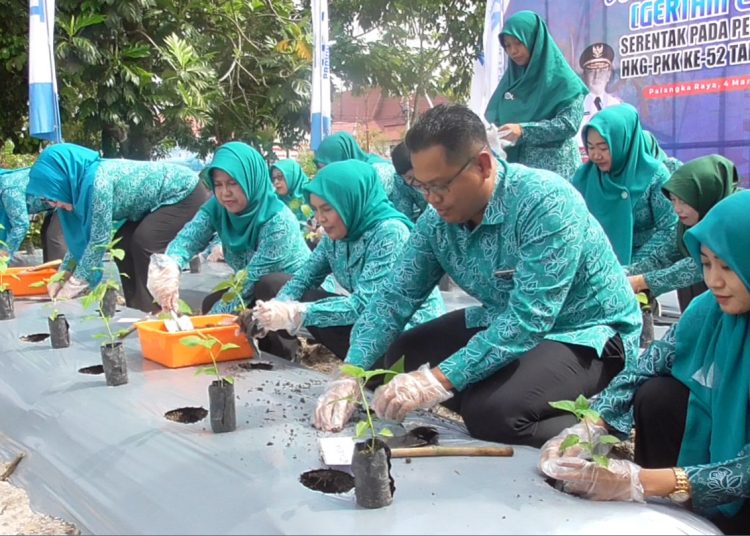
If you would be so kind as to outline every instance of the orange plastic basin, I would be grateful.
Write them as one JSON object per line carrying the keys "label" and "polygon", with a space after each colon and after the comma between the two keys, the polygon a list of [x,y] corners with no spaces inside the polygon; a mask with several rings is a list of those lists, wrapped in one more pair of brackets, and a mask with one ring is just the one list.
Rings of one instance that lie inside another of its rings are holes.
{"label": "orange plastic basin", "polygon": [[[4,278],[3,282],[9,285],[15,297],[41,295],[47,294],[47,289],[45,284],[37,288],[33,288],[29,285],[43,281],[51,277],[58,271],[54,268],[43,269],[35,272],[30,272],[20,275],[23,271],[29,268],[17,267],[15,268],[9,268]],[[20,279],[15,279],[9,275],[16,274]]]}
{"label": "orange plastic basin", "polygon": [[170,368],[175,368],[207,364],[212,363],[209,351],[204,347],[188,347],[181,344],[180,340],[187,336],[201,334],[215,337],[224,344],[229,343],[238,344],[240,348],[218,353],[220,346],[217,344],[212,348],[217,361],[225,361],[254,358],[254,352],[246,337],[234,335],[237,329],[237,324],[225,326],[215,326],[225,319],[233,319],[232,315],[220,314],[216,315],[196,316],[190,318],[196,330],[171,333],[167,331],[162,320],[144,321],[136,324],[142,350],[144,357]]}

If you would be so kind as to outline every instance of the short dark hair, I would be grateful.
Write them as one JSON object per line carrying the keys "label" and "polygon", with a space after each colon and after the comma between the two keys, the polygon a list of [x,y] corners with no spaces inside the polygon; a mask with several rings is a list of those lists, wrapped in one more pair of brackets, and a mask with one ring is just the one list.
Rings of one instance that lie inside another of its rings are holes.
{"label": "short dark hair", "polygon": [[404,142],[401,142],[393,148],[391,152],[391,159],[394,167],[397,173],[402,176],[412,169],[409,150]]}
{"label": "short dark hair", "polygon": [[407,133],[405,141],[410,153],[420,152],[436,145],[440,145],[445,149],[447,162],[454,164],[464,161],[474,151],[478,145],[487,145],[488,141],[485,127],[481,119],[466,106],[455,104],[441,104],[429,110],[423,114]]}

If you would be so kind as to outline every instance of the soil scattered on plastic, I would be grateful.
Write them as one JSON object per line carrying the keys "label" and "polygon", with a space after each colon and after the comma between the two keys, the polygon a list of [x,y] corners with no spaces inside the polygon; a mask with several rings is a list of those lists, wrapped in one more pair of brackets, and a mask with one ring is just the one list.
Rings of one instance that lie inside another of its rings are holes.
{"label": "soil scattered on plastic", "polygon": [[208,411],[202,407],[185,407],[167,411],[163,416],[168,420],[180,423],[189,424],[195,423],[201,421],[208,415]]}
{"label": "soil scattered on plastic", "polygon": [[49,338],[50,334],[48,333],[38,333],[34,334],[23,335],[18,338],[23,342],[36,343],[41,342]]}
{"label": "soil scattered on plastic", "polygon": [[78,370],[79,373],[93,375],[98,375],[104,373],[103,365],[94,365],[92,366],[84,367]]}
{"label": "soil scattered on plastic", "polygon": [[354,477],[347,473],[341,471],[330,469],[319,469],[306,472],[300,475],[300,482],[309,489],[326,493],[345,493],[354,488]]}

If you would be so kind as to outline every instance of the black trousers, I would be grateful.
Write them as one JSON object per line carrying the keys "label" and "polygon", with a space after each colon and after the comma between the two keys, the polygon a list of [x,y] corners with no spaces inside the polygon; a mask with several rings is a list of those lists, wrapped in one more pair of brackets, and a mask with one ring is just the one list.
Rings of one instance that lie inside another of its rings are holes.
{"label": "black trousers", "polygon": [[[684,433],[689,395],[689,390],[685,385],[672,377],[657,377],[647,381],[637,391],[633,402],[636,434],[635,439],[635,462],[645,468],[669,468],[676,467]],[[725,534],[750,534],[750,501],[746,501],[745,505],[736,516],[730,518],[720,515],[711,519]]]}
{"label": "black trousers", "polygon": [[163,253],[169,244],[179,232],[193,217],[201,206],[209,197],[208,191],[200,183],[189,196],[179,203],[162,207],[148,214],[142,220],[133,222],[128,221],[118,230],[116,237],[122,238],[117,247],[125,250],[125,256],[122,261],[116,260],[118,270],[129,277],[122,277],[122,287],[127,306],[147,312],[158,310],[146,286],[150,258],[153,253]]}
{"label": "black trousers", "polygon": [[[575,399],[580,394],[589,397],[601,391],[624,366],[624,352],[619,336],[609,340],[601,360],[591,348],[545,340],[483,381],[475,383],[445,402],[446,406],[461,414],[471,435],[480,439],[505,443],[541,446],[544,442],[575,422],[575,418],[549,406],[550,401]],[[482,328],[466,329],[464,310],[457,310],[403,333],[389,349],[384,365],[390,368],[401,356],[405,358],[405,370],[411,371],[428,362],[434,367],[467,344]]]}
{"label": "black trousers", "polygon": [[41,228],[41,235],[43,255],[43,262],[63,259],[67,251],[67,247],[61,225],[58,212],[56,211],[48,211],[44,216]]}

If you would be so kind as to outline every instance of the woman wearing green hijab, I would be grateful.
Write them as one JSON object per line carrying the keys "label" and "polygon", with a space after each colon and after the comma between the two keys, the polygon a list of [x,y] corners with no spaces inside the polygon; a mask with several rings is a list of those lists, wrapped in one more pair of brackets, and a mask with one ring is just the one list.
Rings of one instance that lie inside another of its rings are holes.
{"label": "woman wearing green hijab", "polygon": [[272,183],[278,197],[294,213],[301,225],[306,225],[313,215],[312,209],[306,204],[303,193],[303,188],[309,183],[309,179],[300,165],[294,160],[287,159],[278,162],[271,166],[271,177]]}
{"label": "woman wearing green hijab", "polygon": [[392,163],[377,155],[364,152],[351,134],[344,132],[340,132],[327,137],[323,140],[315,153],[315,162],[319,169],[331,163],[347,160],[356,160],[370,164],[376,171],[379,179],[387,196],[396,208],[410,218],[414,216],[414,203],[412,198],[413,194],[411,187],[405,184],[396,171]]}
{"label": "woman wearing green hijab", "polygon": [[[292,277],[277,273],[261,280],[256,291],[258,301],[254,312],[260,326],[267,331],[284,331],[294,334],[302,325],[320,342],[342,359],[346,356],[352,326],[386,279],[392,266],[409,237],[412,224],[407,217],[395,209],[385,194],[374,169],[364,162],[349,160],[327,165],[303,190],[326,234],[303,267]],[[412,318],[408,328],[436,318],[445,311],[439,290],[435,289]],[[325,292],[318,286],[332,273],[339,285],[350,294],[344,296]]]}
{"label": "woman wearing green hijab", "polygon": [[485,114],[486,120],[499,127],[500,135],[516,145],[506,148],[507,160],[536,168],[550,170],[569,180],[582,161],[575,137],[583,118],[583,100],[588,91],[578,75],[571,69],[540,16],[532,11],[520,11],[508,19],[499,37],[501,44],[511,60],[488,104]]}
{"label": "woman wearing green hijab", "polygon": [[626,438],[635,425],[635,462],[611,459],[607,470],[572,454],[560,455],[560,447],[570,430],[565,430],[542,448],[540,467],[549,477],[564,481],[565,491],[596,500],[644,501],[648,497],[661,496],[686,505],[706,516],[727,534],[747,534],[750,527],[750,405],[750,230],[750,192],[740,192],[721,201],[696,225],[684,234],[685,247],[695,262],[702,265],[705,282],[710,290],[695,299],[676,325],[672,327],[661,341],[654,342],[643,356],[628,364],[597,397],[592,408],[601,414],[601,421],[593,427],[593,434],[600,436],[611,431]]}
{"label": "woman wearing green hijab", "polygon": [[695,263],[689,254],[684,241],[685,232],[700,221],[714,205],[736,191],[739,179],[737,169],[731,161],[719,155],[710,155],[693,160],[680,167],[662,187],[662,192],[672,203],[679,218],[676,240],[666,258],[671,262],[668,266],[644,275],[630,276],[631,284],[637,293],[648,289],[655,296],[677,289],[681,310],[685,310],[692,299],[705,291],[701,266]]}
{"label": "woman wearing green hijab", "polygon": [[582,131],[590,161],[578,168],[572,182],[583,196],[590,211],[602,225],[620,262],[630,274],[645,274],[671,264],[668,257],[676,238],[677,216],[672,206],[662,193],[662,187],[669,177],[669,173],[662,163],[652,157],[646,147],[637,111],[627,103],[606,108],[597,114]]}
{"label": "woman wearing green hijab", "polygon": [[647,130],[643,130],[644,137],[646,144],[646,146],[652,157],[663,163],[670,173],[670,174],[676,172],[683,163],[676,158],[669,156],[661,147],[658,140],[654,134]]}
{"label": "woman wearing green hijab", "polygon": [[[266,162],[256,150],[241,142],[230,142],[218,148],[212,162],[202,171],[204,179],[215,194],[203,205],[195,216],[168,246],[165,254],[152,256],[148,280],[149,289],[164,309],[175,310],[178,305],[180,272],[194,256],[204,250],[216,232],[221,240],[226,262],[235,272],[246,270],[242,294],[246,304],[252,304],[254,286],[262,276],[272,272],[293,273],[304,264],[310,253],[299,231],[299,225],[294,215],[277,197],[272,187]],[[202,306],[203,313],[224,313],[236,311],[240,306],[239,298],[228,300],[221,299],[223,291],[208,295]]]}

